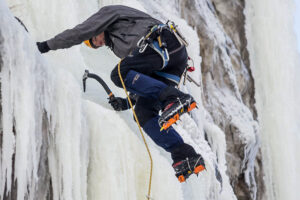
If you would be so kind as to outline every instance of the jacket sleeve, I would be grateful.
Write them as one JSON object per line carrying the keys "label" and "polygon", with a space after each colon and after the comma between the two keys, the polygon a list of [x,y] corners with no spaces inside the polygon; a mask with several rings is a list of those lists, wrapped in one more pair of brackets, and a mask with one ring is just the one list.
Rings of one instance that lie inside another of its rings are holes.
{"label": "jacket sleeve", "polygon": [[104,7],[103,7],[96,13],[87,19],[87,20],[71,29],[66,30],[61,33],[57,35],[53,38],[47,41],[48,46],[51,50],[55,50],[59,49],[68,48],[81,43],[84,41],[89,39],[101,33],[106,30],[106,28],[116,21],[119,17],[119,14],[117,13],[117,9],[114,8],[114,6],[106,6]]}

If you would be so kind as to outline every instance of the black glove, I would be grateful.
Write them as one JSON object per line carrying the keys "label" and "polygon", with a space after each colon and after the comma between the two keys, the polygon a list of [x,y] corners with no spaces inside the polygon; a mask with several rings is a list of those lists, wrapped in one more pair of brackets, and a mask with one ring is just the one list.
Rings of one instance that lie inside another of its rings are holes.
{"label": "black glove", "polygon": [[36,43],[38,48],[41,53],[45,53],[49,51],[50,49],[46,41],[42,42],[38,42]]}
{"label": "black glove", "polygon": [[127,101],[128,100],[123,98],[117,97],[115,97],[111,99],[110,98],[109,102],[113,108],[114,110],[119,111],[126,110],[130,107],[127,105],[129,105]]}

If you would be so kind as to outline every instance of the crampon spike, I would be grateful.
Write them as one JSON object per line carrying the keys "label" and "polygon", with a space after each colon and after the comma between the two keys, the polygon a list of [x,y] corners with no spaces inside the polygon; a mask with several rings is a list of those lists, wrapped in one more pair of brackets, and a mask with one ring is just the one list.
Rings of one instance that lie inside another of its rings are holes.
{"label": "crampon spike", "polygon": [[172,124],[177,123],[175,122],[179,120],[179,114],[178,113],[176,114],[166,122],[164,123],[161,129],[161,130],[165,130],[169,128]]}
{"label": "crampon spike", "polygon": [[178,179],[180,183],[185,182],[185,179],[183,175],[180,175],[178,178]]}
{"label": "crampon spike", "polygon": [[190,106],[189,106],[187,111],[189,112],[195,108],[197,107],[196,102],[192,102],[194,103],[190,104]]}
{"label": "crampon spike", "polygon": [[175,123],[175,125],[178,120],[181,120],[180,117],[182,114],[186,113],[190,114],[190,111],[194,109],[195,108],[197,108],[197,104],[196,102],[192,102],[189,106],[181,109],[177,111],[177,112],[174,116],[170,118],[165,122],[163,124],[160,131],[165,130],[166,130]]}
{"label": "crampon spike", "polygon": [[194,173],[198,175],[198,173],[204,170],[206,168],[202,165],[197,166],[194,170]]}

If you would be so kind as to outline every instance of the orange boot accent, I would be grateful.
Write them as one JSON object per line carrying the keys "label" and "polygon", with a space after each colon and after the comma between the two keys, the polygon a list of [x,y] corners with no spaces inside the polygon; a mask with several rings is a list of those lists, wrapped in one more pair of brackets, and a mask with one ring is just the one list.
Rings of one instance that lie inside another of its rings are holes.
{"label": "orange boot accent", "polygon": [[180,183],[185,182],[185,179],[183,175],[180,175],[178,178],[178,179]]}
{"label": "orange boot accent", "polygon": [[188,112],[189,112],[195,108],[196,108],[196,102],[194,102],[191,104],[190,105],[188,108]]}
{"label": "orange boot accent", "polygon": [[197,166],[194,170],[194,173],[197,174],[205,169],[206,168],[202,165]]}
{"label": "orange boot accent", "polygon": [[171,118],[165,123],[164,122],[163,126],[161,130],[163,129],[164,130],[168,129],[169,127],[177,121],[179,120],[179,114],[178,113]]}
{"label": "orange boot accent", "polygon": [[[171,118],[166,122],[165,122],[161,128],[161,130],[159,131],[166,130],[177,121],[179,120],[180,116],[184,111],[183,107],[182,109],[177,112],[181,112],[179,113],[181,114],[177,113]],[[187,112],[189,112],[195,108],[197,107],[197,106],[196,102],[192,102],[194,103],[190,104],[189,108],[188,106]]]}

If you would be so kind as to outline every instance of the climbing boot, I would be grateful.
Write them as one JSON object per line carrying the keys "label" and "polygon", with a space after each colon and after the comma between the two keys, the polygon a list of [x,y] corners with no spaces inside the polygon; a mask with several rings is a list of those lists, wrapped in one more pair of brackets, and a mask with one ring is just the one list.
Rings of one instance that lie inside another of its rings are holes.
{"label": "climbing boot", "polygon": [[196,103],[191,95],[182,93],[182,95],[174,100],[170,102],[166,105],[158,122],[161,128],[161,130],[165,130],[167,129],[178,120],[182,114],[189,112],[195,108],[197,107],[196,104]]}
{"label": "climbing boot", "polygon": [[187,158],[172,165],[175,171],[175,175],[178,179],[180,183],[184,182],[188,179],[190,175],[195,174],[197,175],[206,168],[205,167],[204,161],[201,155],[198,155],[193,157]]}

